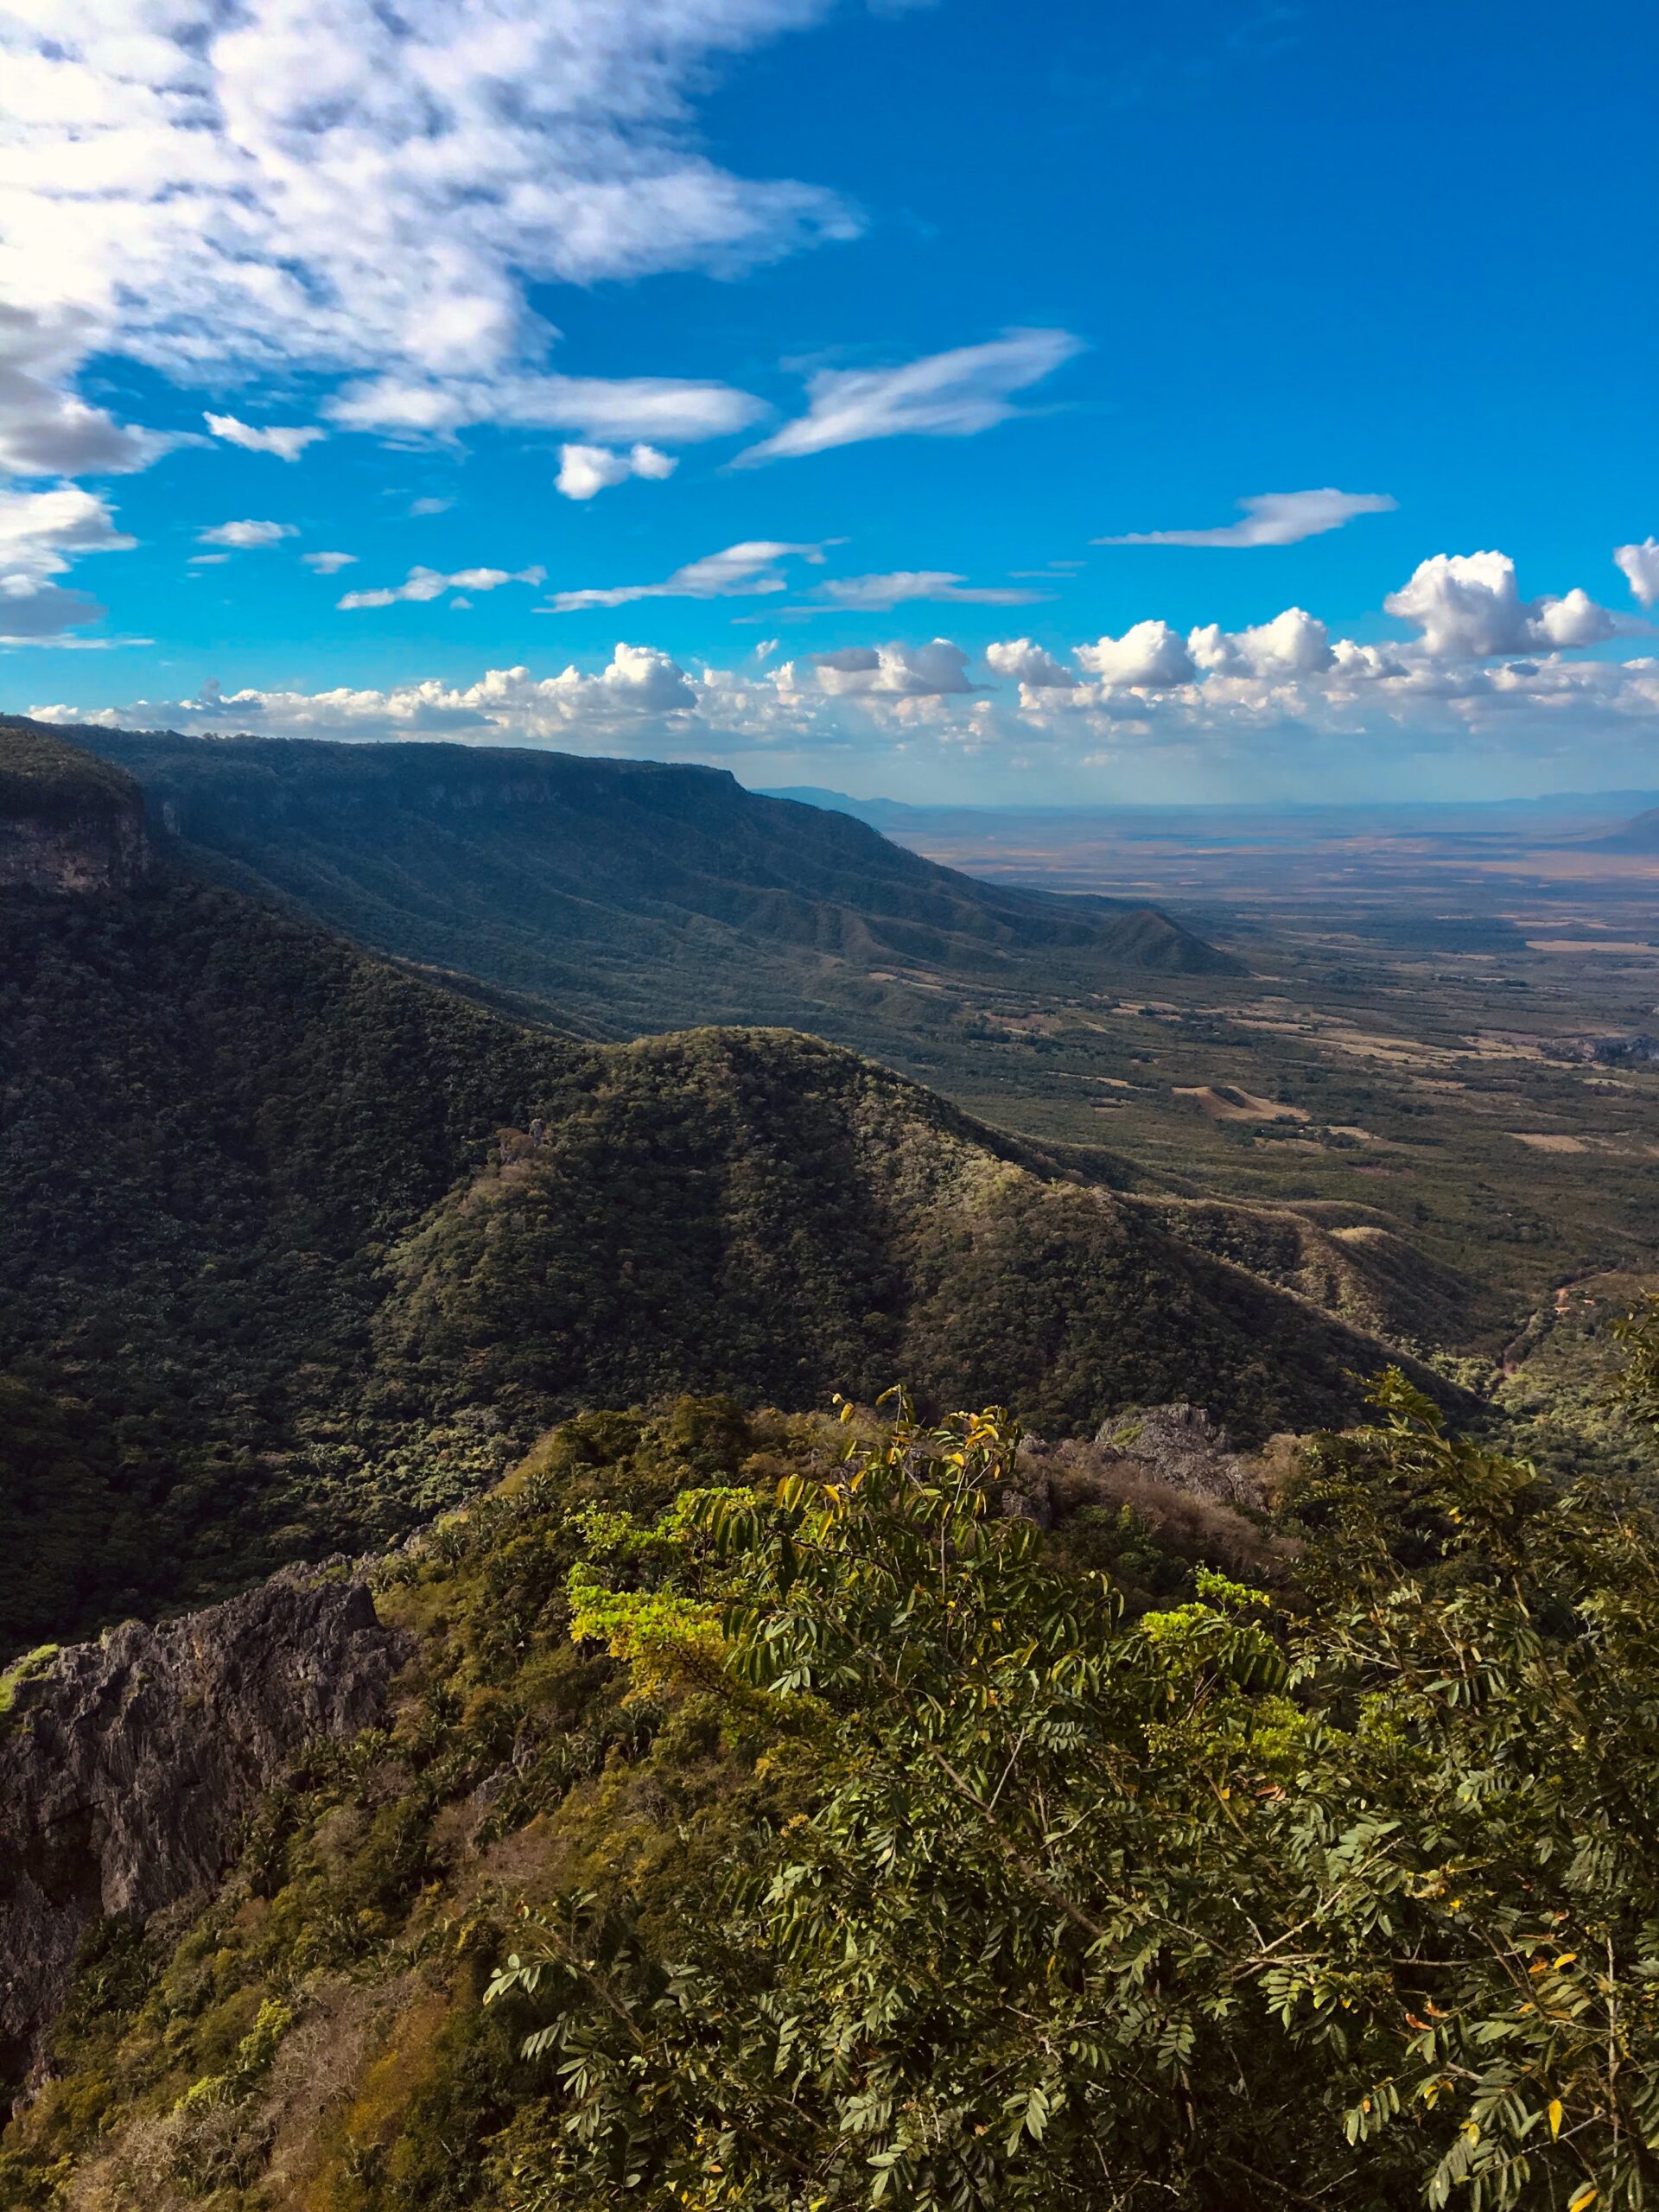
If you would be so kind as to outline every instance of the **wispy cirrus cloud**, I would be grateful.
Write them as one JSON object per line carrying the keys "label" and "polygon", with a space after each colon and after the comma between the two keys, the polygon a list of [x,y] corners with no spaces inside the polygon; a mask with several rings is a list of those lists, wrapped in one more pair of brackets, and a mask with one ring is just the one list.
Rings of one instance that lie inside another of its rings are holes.
{"label": "wispy cirrus cloud", "polygon": [[1395,511],[1398,502],[1390,495],[1351,493],[1328,487],[1296,492],[1255,495],[1237,501],[1243,517],[1237,522],[1210,528],[1164,530],[1103,537],[1092,542],[1109,546],[1166,546],[1206,548],[1249,548],[1290,545],[1338,528],[1357,516]]}
{"label": "wispy cirrus cloud", "polygon": [[537,565],[513,573],[491,567],[475,567],[448,573],[418,565],[411,569],[402,585],[346,592],[336,603],[340,611],[378,609],[401,603],[429,603],[452,591],[459,593],[489,592],[512,582],[535,586],[545,581],[545,569]]}
{"label": "wispy cirrus cloud", "polygon": [[808,412],[737,456],[734,465],[745,466],[808,454],[865,441],[902,435],[968,436],[1004,423],[1020,411],[1014,395],[1037,383],[1084,350],[1084,341],[1062,329],[1016,329],[989,343],[940,353],[888,369],[821,370],[808,381]]}
{"label": "wispy cirrus cloud", "polygon": [[203,417],[213,437],[245,450],[270,454],[290,463],[297,461],[308,447],[326,438],[327,431],[316,425],[255,427],[237,417],[207,411]]}
{"label": "wispy cirrus cloud", "polygon": [[794,557],[817,565],[825,558],[822,544],[767,541],[744,541],[683,566],[660,582],[629,586],[578,588],[555,593],[545,612],[569,613],[590,608],[617,607],[643,600],[667,598],[705,599],[772,594],[787,589],[788,580],[779,563]]}
{"label": "wispy cirrus cloud", "polygon": [[884,611],[910,601],[1010,606],[1036,602],[1045,594],[1015,587],[974,586],[962,574],[938,571],[899,571],[829,580],[815,588],[815,595],[833,604],[823,611],[849,610]]}

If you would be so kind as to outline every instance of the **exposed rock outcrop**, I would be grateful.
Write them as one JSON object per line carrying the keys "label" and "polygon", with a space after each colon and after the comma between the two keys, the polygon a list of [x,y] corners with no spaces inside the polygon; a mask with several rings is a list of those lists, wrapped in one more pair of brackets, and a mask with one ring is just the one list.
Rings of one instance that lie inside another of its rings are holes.
{"label": "exposed rock outcrop", "polygon": [[1202,1407],[1178,1402],[1145,1408],[1129,1408],[1111,1416],[1100,1427],[1094,1442],[1102,1450],[1144,1465],[1156,1478],[1175,1489],[1251,1509],[1264,1503],[1260,1480],[1251,1465],[1234,1452],[1227,1432]]}
{"label": "exposed rock outcrop", "polygon": [[0,720],[0,889],[19,888],[55,894],[133,891],[149,872],[143,798],[137,784],[121,770],[67,745],[49,731],[24,723]]}
{"label": "exposed rock outcrop", "polygon": [[148,1915],[207,1888],[222,1875],[245,1815],[308,1740],[350,1735],[385,1716],[391,1679],[405,1656],[407,1640],[379,1622],[368,1586],[340,1571],[290,1568],[243,1597],[153,1627],[129,1622],[95,1643],[67,1648],[17,1682],[10,1713],[0,1721],[0,2075],[15,2082],[26,2072],[66,1993],[76,1944],[88,1923],[105,1914]]}

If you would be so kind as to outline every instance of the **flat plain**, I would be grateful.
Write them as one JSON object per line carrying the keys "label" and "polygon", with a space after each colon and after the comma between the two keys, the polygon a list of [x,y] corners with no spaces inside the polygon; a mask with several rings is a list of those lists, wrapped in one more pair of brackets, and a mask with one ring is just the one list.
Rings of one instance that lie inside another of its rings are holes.
{"label": "flat plain", "polygon": [[1270,1202],[1355,1209],[1348,1233],[1394,1226],[1473,1280],[1464,1349],[1489,1356],[1562,1284],[1607,1270],[1649,1270],[1659,1236],[1659,1066],[1591,1042],[1659,1033],[1659,853],[1621,849],[1649,794],[1511,804],[1269,810],[1149,809],[1094,814],[893,810],[881,827],[925,855],[989,880],[1154,901],[1243,961],[1247,976],[1168,976],[1116,992],[984,988],[907,1056],[911,1065],[984,1119],[1049,1141],[1112,1150],[1132,1177]]}

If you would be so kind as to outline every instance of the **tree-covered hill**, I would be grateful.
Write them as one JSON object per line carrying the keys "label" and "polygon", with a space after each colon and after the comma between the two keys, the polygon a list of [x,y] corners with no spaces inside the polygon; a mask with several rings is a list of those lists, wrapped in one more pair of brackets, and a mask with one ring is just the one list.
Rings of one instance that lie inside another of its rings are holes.
{"label": "tree-covered hill", "polygon": [[1237,964],[1152,907],[985,884],[922,858],[849,817],[747,792],[727,772],[694,766],[425,742],[368,746],[242,737],[215,740],[76,728],[63,734],[134,774],[162,822],[226,881],[294,903],[365,944],[431,966],[461,971],[550,1006],[599,1037],[616,1038],[718,1020],[791,1025],[852,1041],[917,978],[1009,977],[1033,968],[1096,981],[1142,972],[1229,972]]}
{"label": "tree-covered hill", "polygon": [[[41,2056],[0,2141],[0,2200],[28,2212],[1647,2212],[1659,2147],[1658,1526],[1642,1505],[1591,1484],[1557,1491],[1530,1468],[1443,1433],[1431,1408],[1392,1375],[1367,1427],[1281,1450],[1246,1512],[1161,1491],[1102,1447],[1033,1452],[995,1409],[942,1424],[746,1411],[719,1397],[580,1417],[543,1440],[507,1484],[391,1556],[348,1572],[263,1599],[276,1649],[235,1687],[241,1611],[32,1662],[0,1740],[29,1792],[28,1750],[142,1655],[162,1681],[112,1716],[113,1755],[194,1782],[202,1715],[186,1695],[190,1653],[248,1733],[307,1653],[283,1647],[284,1617],[333,1610],[359,1629],[334,1667],[372,1687],[389,1657],[407,1663],[371,1726],[340,1715],[286,1762],[213,1872],[188,1885],[166,1827],[152,1841],[162,1910],[98,1912],[101,1833],[54,1834],[58,1919],[83,1926],[74,1961],[35,1961]],[[1652,1421],[1652,1321],[1639,1335],[1633,1408]]]}
{"label": "tree-covered hill", "polygon": [[902,1371],[934,1402],[993,1391],[1052,1431],[1082,1433],[1123,1402],[1195,1397],[1251,1433],[1340,1417],[1390,1318],[1384,1279],[1367,1277],[1360,1251],[1294,1217],[1208,1209],[1183,1236],[1182,1214],[1008,1145],[919,1087],[837,1048],[785,1033],[702,1032],[626,1046],[594,1047],[505,1020],[165,859],[131,891],[0,893],[0,1433],[15,1544],[0,1564],[0,1644],[11,1649],[120,1615],[222,1594],[279,1560],[386,1535],[495,1476],[546,1421],[592,1403],[709,1388],[801,1408],[838,1389],[869,1396]]}

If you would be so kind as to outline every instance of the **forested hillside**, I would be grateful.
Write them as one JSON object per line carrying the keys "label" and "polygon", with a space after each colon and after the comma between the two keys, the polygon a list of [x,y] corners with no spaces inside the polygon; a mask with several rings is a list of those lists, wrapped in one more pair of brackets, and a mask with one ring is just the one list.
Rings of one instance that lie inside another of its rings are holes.
{"label": "forested hillside", "polygon": [[909,852],[849,817],[745,791],[729,774],[701,767],[427,742],[369,746],[238,738],[216,741],[77,728],[64,734],[131,772],[147,791],[153,815],[194,850],[199,864],[241,887],[289,900],[365,944],[423,963],[466,973],[539,1002],[602,1039],[720,1021],[791,1025],[855,1042],[887,1003],[897,1013],[928,980],[1016,976],[1025,969],[1095,980],[1141,973],[1228,971],[1236,964],[1153,908],[984,884]]}
{"label": "forested hillside", "polygon": [[13,1649],[118,1616],[224,1594],[281,1560],[385,1536],[499,1475],[546,1421],[595,1402],[710,1388],[803,1408],[837,1389],[869,1396],[901,1373],[932,1403],[991,1389],[1048,1428],[1080,1434],[1122,1403],[1193,1396],[1254,1433],[1339,1417],[1395,1319],[1393,1286],[1369,1253],[1296,1217],[1148,1199],[1006,1143],[920,1088],[838,1049],[789,1033],[714,1032],[601,1049],[505,1020],[165,861],[131,891],[0,893],[0,1384],[14,1523],[29,1535],[0,1565],[0,1642]]}
{"label": "forested hillside", "polygon": [[[0,2197],[21,2212],[868,2212],[885,2204],[958,2212],[1265,2212],[1290,2204],[1385,2212],[1453,2205],[1641,2212],[1659,2126],[1655,1645],[1659,1529],[1640,1505],[1589,1486],[1558,1494],[1525,1466],[1453,1441],[1397,1375],[1384,1381],[1372,1426],[1239,1468],[1237,1506],[1180,1491],[1107,1449],[1022,1447],[1003,1414],[959,1415],[944,1427],[747,1412],[718,1398],[577,1419],[543,1442],[503,1490],[370,1570],[387,1644],[410,1653],[389,1714],[348,1741],[320,1733],[254,1811],[224,1883],[166,1913],[89,1921],[29,2098],[0,2142]],[[69,1654],[19,1691],[13,1729],[50,1729]],[[211,1616],[191,1629],[209,1662],[221,1630]]]}

